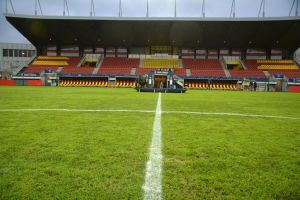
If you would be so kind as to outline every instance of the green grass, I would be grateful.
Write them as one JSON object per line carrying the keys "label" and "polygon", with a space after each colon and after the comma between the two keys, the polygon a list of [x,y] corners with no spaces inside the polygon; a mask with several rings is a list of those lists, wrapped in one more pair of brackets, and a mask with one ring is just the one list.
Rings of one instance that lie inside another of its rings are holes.
{"label": "green grass", "polygon": [[[191,115],[183,114],[167,114],[163,115],[164,167],[163,189],[165,199],[300,199],[300,120],[293,120],[229,116]],[[255,93],[212,91],[190,91],[184,95],[163,95],[163,110],[172,110],[204,112],[223,112],[287,116],[300,117],[300,95],[288,93]]]}
{"label": "green grass", "polygon": [[[78,112],[0,112],[0,199],[142,199],[143,195],[142,187],[152,132],[154,113]],[[163,136],[163,193],[164,199],[300,199],[300,120],[225,116],[174,114],[162,114]],[[131,89],[36,87],[0,87],[0,109],[31,108],[108,109],[152,110],[156,108],[157,94],[149,93],[138,93]],[[189,91],[185,94],[162,94],[162,111],[226,112],[300,117],[300,95],[288,93],[261,93],[217,91]]]}

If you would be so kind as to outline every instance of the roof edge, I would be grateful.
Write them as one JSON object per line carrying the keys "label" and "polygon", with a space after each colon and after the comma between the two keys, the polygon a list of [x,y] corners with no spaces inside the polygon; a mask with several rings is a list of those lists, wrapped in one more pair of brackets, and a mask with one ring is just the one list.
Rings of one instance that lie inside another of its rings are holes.
{"label": "roof edge", "polygon": [[262,18],[254,17],[232,18],[212,17],[204,17],[206,18],[200,17],[197,18],[193,17],[140,17],[102,17],[80,16],[52,16],[48,15],[48,16],[33,15],[13,14],[7,13],[3,16],[10,18],[17,18],[38,19],[44,19],[65,20],[93,20],[114,21],[277,21],[296,20],[300,20],[300,16],[280,17],[260,17]]}

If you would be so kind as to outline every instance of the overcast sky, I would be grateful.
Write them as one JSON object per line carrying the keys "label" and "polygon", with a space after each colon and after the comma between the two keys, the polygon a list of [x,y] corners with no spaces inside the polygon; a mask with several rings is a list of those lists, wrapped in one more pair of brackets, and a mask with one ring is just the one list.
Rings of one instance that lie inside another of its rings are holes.
{"label": "overcast sky", "polygon": [[[149,0],[149,13],[150,17],[170,17],[174,16],[174,0]],[[232,0],[206,0],[206,17],[229,17],[231,8]],[[177,17],[201,17],[202,3],[203,0],[177,0]],[[0,42],[23,43],[29,43],[24,37],[7,22],[3,15],[1,15],[0,22]],[[122,0],[122,11],[124,17],[145,17],[146,13],[146,4],[147,0]],[[283,16],[288,16],[293,0],[266,0],[266,17]],[[236,0],[236,17],[257,17],[261,1],[262,0]],[[94,0],[95,10],[96,16],[118,16],[119,8],[119,0]],[[69,10],[71,16],[89,16],[90,12],[90,0],[68,0]],[[42,10],[44,15],[62,15],[63,11],[63,0],[40,0]],[[13,4],[16,14],[34,14],[35,0],[11,0]],[[6,0],[0,0],[0,12],[4,13],[6,9]],[[10,4],[8,4],[8,12],[12,14],[12,10]],[[300,13],[300,3],[298,9]],[[294,6],[293,16],[295,12],[295,8]]]}

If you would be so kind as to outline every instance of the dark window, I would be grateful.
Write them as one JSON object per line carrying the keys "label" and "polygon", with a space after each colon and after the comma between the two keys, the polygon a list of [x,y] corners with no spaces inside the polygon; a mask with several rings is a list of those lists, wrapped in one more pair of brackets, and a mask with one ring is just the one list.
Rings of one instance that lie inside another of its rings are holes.
{"label": "dark window", "polygon": [[14,57],[18,57],[18,50],[16,49],[14,49]]}
{"label": "dark window", "polygon": [[3,49],[3,57],[8,57],[8,49]]}
{"label": "dark window", "polygon": [[8,53],[9,51],[9,55],[7,56],[12,57],[13,57],[13,49],[9,49]]}

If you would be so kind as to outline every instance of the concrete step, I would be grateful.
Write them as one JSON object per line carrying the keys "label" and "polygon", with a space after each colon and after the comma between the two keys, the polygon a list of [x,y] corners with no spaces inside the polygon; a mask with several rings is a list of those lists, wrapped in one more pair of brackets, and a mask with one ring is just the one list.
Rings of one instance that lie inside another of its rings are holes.
{"label": "concrete step", "polygon": [[186,76],[191,76],[191,70],[190,69],[186,69]]}
{"label": "concrete step", "polygon": [[136,68],[131,68],[130,76],[131,75],[136,75]]}

